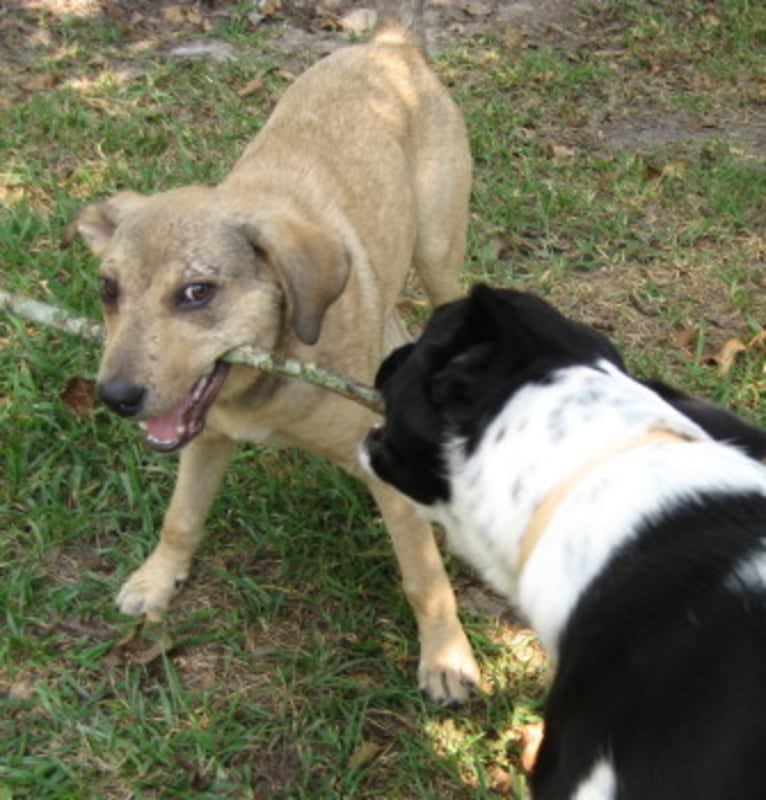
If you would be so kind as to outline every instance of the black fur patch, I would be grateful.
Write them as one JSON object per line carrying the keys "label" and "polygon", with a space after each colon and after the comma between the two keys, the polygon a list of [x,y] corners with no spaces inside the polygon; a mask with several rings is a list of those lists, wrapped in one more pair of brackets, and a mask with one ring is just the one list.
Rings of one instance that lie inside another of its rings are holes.
{"label": "black fur patch", "polygon": [[710,495],[647,524],[614,556],[582,596],[570,618],[560,644],[558,669],[546,704],[545,733],[532,782],[534,800],[568,799],[601,756],[607,753],[618,777],[618,800],[761,800],[766,782],[763,754],[766,730],[766,586],[733,591],[726,582],[743,559],[762,554],[766,499],[763,495]]}

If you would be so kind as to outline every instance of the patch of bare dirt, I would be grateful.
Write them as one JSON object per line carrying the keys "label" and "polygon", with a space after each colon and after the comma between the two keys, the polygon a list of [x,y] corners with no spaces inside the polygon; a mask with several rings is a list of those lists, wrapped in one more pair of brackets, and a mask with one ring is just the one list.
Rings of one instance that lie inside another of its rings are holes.
{"label": "patch of bare dirt", "polygon": [[[167,48],[171,42],[176,46],[169,51],[177,56],[232,60],[238,55],[231,45],[207,41],[203,49],[195,38],[212,29],[221,19],[244,16],[253,31],[268,30],[271,51],[281,57],[284,69],[297,71],[358,35],[363,35],[374,20],[374,0],[253,0],[249,7],[232,0],[8,0],[0,5],[0,65],[9,83],[24,82],[24,49],[41,46],[56,32],[55,20],[67,17],[101,17],[120,26],[128,39],[152,49]],[[436,53],[456,41],[466,41],[488,34],[514,45],[548,45],[566,50],[576,57],[579,48],[596,49],[609,59],[619,48],[614,37],[620,34],[605,2],[596,0],[589,5],[587,17],[574,0],[429,0],[426,5],[425,24],[429,49]],[[725,140],[756,158],[766,156],[766,112],[739,119],[683,112],[660,114],[639,108],[614,118],[608,116],[593,132],[592,145],[614,150],[633,149],[683,141]]]}
{"label": "patch of bare dirt", "polygon": [[604,145],[614,150],[639,149],[681,141],[698,142],[726,140],[753,155],[766,157],[766,112],[752,113],[744,120],[738,122],[709,115],[702,115],[689,112],[675,112],[664,114],[628,116],[605,123],[598,132],[598,136]]}
{"label": "patch of bare dirt", "polygon": [[[451,40],[498,32],[502,28],[512,26],[522,33],[531,36],[543,36],[571,21],[574,4],[569,0],[540,0],[536,3],[529,0],[432,0],[426,5],[425,18],[426,36],[431,50],[438,50]],[[279,38],[288,46],[306,39],[299,32],[312,35],[333,30],[361,33],[362,29],[353,29],[353,21],[362,19],[361,11],[372,11],[374,1],[342,0],[297,0],[292,3],[284,3],[281,13],[286,29]]]}
{"label": "patch of bare dirt", "polygon": [[[243,14],[243,3],[226,0],[8,0],[0,5],[0,15],[13,11],[29,12],[59,19],[66,17],[100,17],[126,25],[133,31],[153,29],[169,34],[197,29],[208,30],[217,19]],[[374,0],[253,0],[250,7],[245,9],[251,28],[268,28],[275,34],[275,44],[290,52],[308,47],[311,53],[327,51],[347,42],[350,34],[363,34],[374,19]],[[468,38],[511,26],[526,35],[541,37],[557,30],[561,31],[572,21],[575,4],[570,0],[431,0],[426,5],[425,24],[429,45],[436,50],[454,38]]]}

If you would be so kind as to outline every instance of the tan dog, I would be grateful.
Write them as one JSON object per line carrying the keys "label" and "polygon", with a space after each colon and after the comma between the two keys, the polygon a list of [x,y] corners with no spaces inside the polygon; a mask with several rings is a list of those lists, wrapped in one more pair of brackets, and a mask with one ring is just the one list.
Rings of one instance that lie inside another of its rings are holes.
{"label": "tan dog", "polygon": [[[312,67],[289,88],[264,127],[220,185],[185,187],[146,197],[128,191],[83,210],[73,224],[101,260],[102,294],[108,337],[98,376],[99,395],[115,411],[140,422],[152,447],[170,451],[183,447],[176,487],[154,552],[120,589],[117,605],[127,614],[161,614],[189,572],[192,557],[204,534],[204,522],[236,442],[280,442],[319,453],[357,475],[356,447],[375,420],[370,411],[314,387],[268,376],[246,367],[228,367],[220,359],[228,350],[245,343],[371,381],[384,355],[407,338],[393,308],[411,266],[415,268],[432,303],[444,303],[460,294],[458,278],[464,255],[471,166],[463,117],[426,63],[415,28],[422,14],[422,0],[403,4],[409,23],[386,8],[370,43],[343,48]],[[421,642],[420,683],[440,702],[460,702],[478,679],[478,669],[456,614],[456,603],[430,528],[397,492],[362,474],[377,501],[397,552],[405,590],[417,616]]]}

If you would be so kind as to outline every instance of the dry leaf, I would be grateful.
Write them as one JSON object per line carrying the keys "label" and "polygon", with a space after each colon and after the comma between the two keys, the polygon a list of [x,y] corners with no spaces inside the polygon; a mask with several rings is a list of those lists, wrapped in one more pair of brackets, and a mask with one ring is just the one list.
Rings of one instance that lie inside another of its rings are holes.
{"label": "dry leaf", "polygon": [[644,302],[637,292],[633,291],[628,295],[628,299],[632,306],[643,315],[651,317],[658,316],[659,312],[655,309],[645,304]]}
{"label": "dry leaf", "polygon": [[498,765],[493,765],[488,771],[491,782],[491,789],[496,792],[503,794],[510,794],[513,788],[513,777],[511,773]]}
{"label": "dry leaf", "polygon": [[647,180],[656,180],[662,177],[662,169],[653,164],[646,164],[644,170],[644,178]]}
{"label": "dry leaf", "polygon": [[671,338],[672,342],[678,347],[686,350],[695,348],[699,339],[700,331],[696,328],[689,328],[675,333]]}
{"label": "dry leaf", "polygon": [[140,665],[145,665],[150,663],[171,649],[174,643],[169,634],[165,634],[151,646],[131,655],[130,662]]}
{"label": "dry leaf", "polygon": [[22,678],[13,684],[8,691],[8,697],[13,700],[22,701],[27,701],[33,698],[35,686],[34,681],[28,678]]}
{"label": "dry leaf", "polygon": [[712,359],[713,363],[718,364],[718,373],[721,377],[728,375],[735,362],[736,358],[738,354],[747,350],[747,346],[737,339],[728,339],[721,349]]}
{"label": "dry leaf", "polygon": [[570,158],[576,156],[576,150],[573,148],[565,145],[557,144],[552,144],[550,149],[553,158]]}
{"label": "dry leaf", "polygon": [[533,80],[537,82],[544,83],[548,82],[556,77],[556,73],[552,70],[549,70],[534,76]]}
{"label": "dry leaf", "polygon": [[523,768],[529,773],[534,767],[538,753],[543,737],[544,727],[542,722],[524,725],[521,729],[521,736],[522,746],[521,763]]}
{"label": "dry leaf", "polygon": [[180,5],[170,5],[162,10],[161,14],[164,21],[173,25],[182,25],[186,21],[187,13],[187,9]]}
{"label": "dry leaf", "polygon": [[669,162],[662,167],[660,172],[661,177],[674,178],[680,179],[684,177],[687,167],[687,163],[683,160],[677,160],[675,161]]}
{"label": "dry leaf", "polygon": [[[752,233],[744,242],[744,246],[752,257],[757,258],[766,258],[766,236],[762,236],[756,233]],[[763,277],[761,280],[761,286],[765,285]]]}
{"label": "dry leaf", "polygon": [[94,381],[78,376],[70,378],[60,395],[62,402],[80,416],[84,416],[89,415],[92,411],[94,403]]}
{"label": "dry leaf", "polygon": [[492,7],[490,3],[479,0],[464,0],[460,5],[463,11],[471,17],[479,17],[489,15],[492,11]]}
{"label": "dry leaf", "polygon": [[[739,354],[744,352],[757,351],[766,352],[766,328],[753,337],[745,345],[741,340],[733,338],[726,341],[717,354],[712,357],[709,362],[718,365],[718,374],[723,377],[727,375],[731,370]],[[764,372],[766,372],[766,365],[764,365]]]}
{"label": "dry leaf", "polygon": [[281,0],[259,0],[256,4],[256,10],[258,12],[266,17],[273,17],[281,10],[282,6]]}
{"label": "dry leaf", "polygon": [[143,620],[136,625],[132,627],[129,633],[116,642],[109,651],[104,660],[108,665],[127,664],[147,665],[172,649],[174,642],[165,624],[161,622],[153,622],[149,620]]}
{"label": "dry leaf", "polygon": [[378,756],[382,749],[381,745],[368,740],[363,740],[358,746],[350,758],[348,764],[349,769],[356,770],[368,765]]}
{"label": "dry leaf", "polygon": [[23,187],[9,187],[0,185],[0,202],[8,204],[20,202],[24,198],[26,193]]}
{"label": "dry leaf", "polygon": [[749,341],[747,347],[748,350],[755,350],[766,351],[766,329],[764,329]]}
{"label": "dry leaf", "polygon": [[330,7],[321,6],[316,9],[315,16],[311,26],[312,30],[321,31],[336,31],[340,30],[340,20],[337,7]]}
{"label": "dry leaf", "polygon": [[237,95],[242,98],[252,95],[262,90],[264,86],[264,82],[261,77],[257,77],[251,80],[238,90]]}
{"label": "dry leaf", "polygon": [[25,90],[31,92],[44,91],[53,88],[58,82],[58,77],[49,73],[47,74],[34,75],[24,81],[22,85]]}

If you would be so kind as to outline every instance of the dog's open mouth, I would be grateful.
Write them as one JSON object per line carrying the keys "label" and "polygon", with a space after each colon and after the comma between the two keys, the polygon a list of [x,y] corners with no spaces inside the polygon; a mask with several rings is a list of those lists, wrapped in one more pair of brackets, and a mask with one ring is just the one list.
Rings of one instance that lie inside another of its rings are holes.
{"label": "dog's open mouth", "polygon": [[139,423],[144,431],[147,444],[152,448],[164,452],[168,452],[178,449],[187,443],[204,429],[206,413],[216,398],[228,373],[229,365],[222,361],[217,361],[211,370],[195,382],[189,393],[177,403],[174,408],[162,415],[145,419]]}

